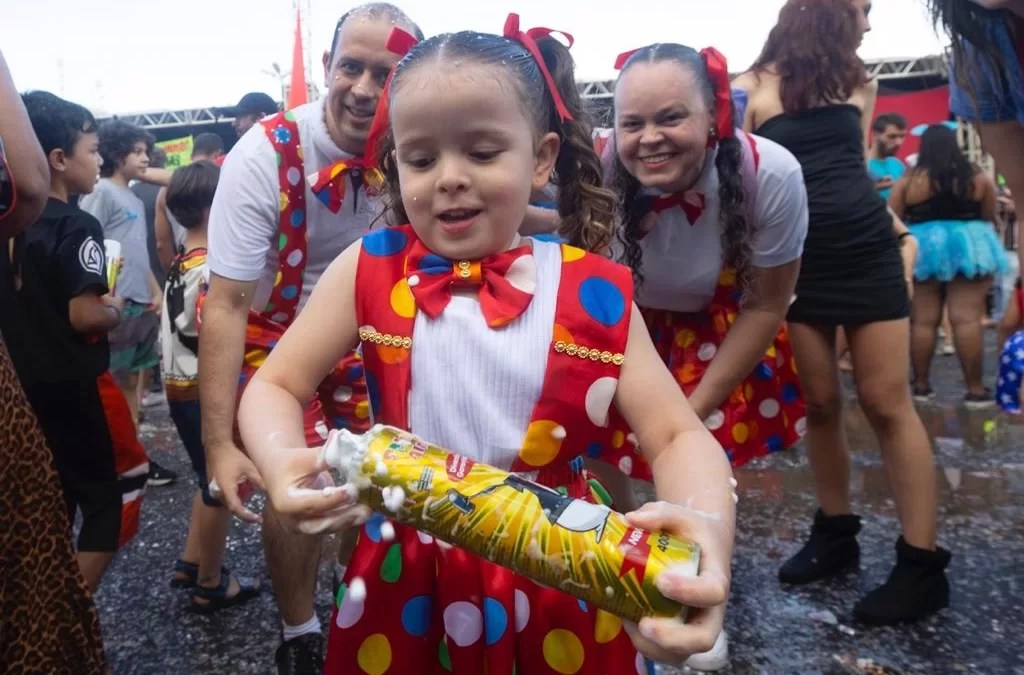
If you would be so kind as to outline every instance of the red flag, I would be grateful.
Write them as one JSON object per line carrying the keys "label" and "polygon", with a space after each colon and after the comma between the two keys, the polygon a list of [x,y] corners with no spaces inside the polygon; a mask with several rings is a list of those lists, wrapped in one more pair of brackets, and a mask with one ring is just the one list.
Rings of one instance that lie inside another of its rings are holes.
{"label": "red flag", "polygon": [[308,102],[307,86],[305,76],[301,24],[301,13],[297,8],[296,26],[293,51],[293,57],[290,81],[290,86],[287,103],[286,110],[290,110]]}

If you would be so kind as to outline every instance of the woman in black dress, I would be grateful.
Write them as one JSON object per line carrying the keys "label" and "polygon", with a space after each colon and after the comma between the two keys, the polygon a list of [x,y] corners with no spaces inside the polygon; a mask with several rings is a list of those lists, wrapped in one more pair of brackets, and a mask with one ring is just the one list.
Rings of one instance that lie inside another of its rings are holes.
{"label": "woman in black dress", "polygon": [[807,444],[819,504],[809,540],[779,571],[782,582],[806,583],[836,575],[858,564],[860,518],[852,513],[850,494],[850,459],[842,418],[842,397],[835,350],[837,327],[843,326],[849,339],[859,402],[878,437],[903,532],[896,543],[897,563],[887,582],[856,603],[853,615],[863,622],[882,625],[917,619],[948,605],[948,584],[944,572],[950,553],[936,547],[936,500],[933,458],[928,436],[913,406],[908,380],[909,312],[908,282],[916,245],[903,224],[891,216],[866,170],[867,136],[877,93],[877,83],[869,80],[863,63],[855,53],[869,25],[870,0],[789,0],[754,66],[733,84],[748,90],[749,100],[743,127],[784,145],[801,163],[808,193],[809,227],[795,298],[787,318],[807,408]]}

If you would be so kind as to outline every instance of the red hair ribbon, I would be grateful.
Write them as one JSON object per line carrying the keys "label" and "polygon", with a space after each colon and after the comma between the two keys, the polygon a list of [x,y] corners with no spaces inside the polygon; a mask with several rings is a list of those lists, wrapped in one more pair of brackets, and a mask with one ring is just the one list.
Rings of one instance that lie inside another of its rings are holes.
{"label": "red hair ribbon", "polygon": [[[732,94],[726,57],[713,47],[707,47],[700,52],[706,66],[707,71],[715,90],[715,111],[716,139],[734,137],[734,124],[732,110]],[[713,146],[716,142],[714,137],[709,142],[709,146]]]}
{"label": "red hair ribbon", "polygon": [[625,65],[628,60],[637,52],[643,48],[637,48],[622,53],[617,56],[614,66],[615,70],[621,70]]}
{"label": "red hair ribbon", "polygon": [[542,56],[536,41],[536,37],[548,36],[555,32],[562,35],[568,40],[570,47],[574,41],[573,36],[562,31],[539,27],[531,29],[525,32],[520,31],[519,14],[510,13],[506,21],[503,32],[503,37],[519,43],[532,55],[546,81],[560,119],[562,122],[574,120],[563,100],[556,84]]}
{"label": "red hair ribbon", "polygon": [[[394,74],[394,69],[388,75],[375,111],[365,146],[363,161],[367,167],[377,167],[377,145],[389,126],[389,106],[388,102],[391,82]],[[392,53],[404,57],[418,41],[415,36],[400,28],[394,27],[391,32],[385,46]]]}

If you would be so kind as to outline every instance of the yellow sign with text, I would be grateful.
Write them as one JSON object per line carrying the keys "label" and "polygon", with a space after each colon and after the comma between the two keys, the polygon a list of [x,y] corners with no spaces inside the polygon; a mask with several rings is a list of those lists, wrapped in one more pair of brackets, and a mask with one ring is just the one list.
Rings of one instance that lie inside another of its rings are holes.
{"label": "yellow sign with text", "polygon": [[170,171],[186,165],[190,163],[193,150],[193,140],[192,136],[185,137],[156,143],[155,145],[163,149],[167,156],[165,168]]}

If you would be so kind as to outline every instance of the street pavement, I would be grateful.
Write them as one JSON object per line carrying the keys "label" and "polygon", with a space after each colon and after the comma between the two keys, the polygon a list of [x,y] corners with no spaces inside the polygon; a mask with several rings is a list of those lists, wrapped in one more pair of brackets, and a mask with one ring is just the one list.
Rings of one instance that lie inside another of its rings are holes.
{"label": "street pavement", "polygon": [[[861,571],[838,580],[797,588],[782,587],[776,579],[777,568],[804,541],[815,506],[812,477],[802,446],[752,463],[737,473],[740,496],[731,603],[727,619],[732,659],[727,673],[778,675],[847,675],[860,673],[1024,675],[1021,628],[1024,623],[1024,427],[1003,419],[996,411],[967,411],[962,407],[963,383],[955,357],[936,356],[932,378],[938,400],[918,407],[936,450],[940,543],[954,553],[949,572],[952,588],[951,608],[916,625],[877,629],[855,624],[850,613],[857,598],[884,581],[894,561],[894,544],[900,529],[875,440],[855,400],[851,379],[845,376],[847,423],[853,455],[853,494],[857,512],[863,516]],[[114,675],[271,674],[281,625],[271,593],[208,618],[188,613],[189,593],[170,589],[171,565],[180,554],[195,486],[184,451],[163,407],[148,410],[140,434],[152,457],[183,476],[176,485],[147,490],[139,536],[114,562],[97,596],[107,653]],[[238,574],[257,576],[270,589],[258,528],[234,522],[225,561]],[[326,540],[316,606],[326,632],[332,606],[329,564],[334,542]],[[990,334],[986,363],[991,383],[996,360]]]}

